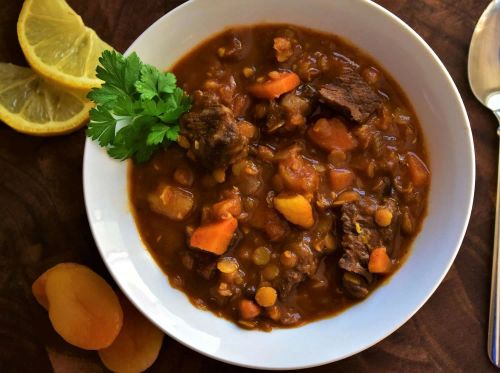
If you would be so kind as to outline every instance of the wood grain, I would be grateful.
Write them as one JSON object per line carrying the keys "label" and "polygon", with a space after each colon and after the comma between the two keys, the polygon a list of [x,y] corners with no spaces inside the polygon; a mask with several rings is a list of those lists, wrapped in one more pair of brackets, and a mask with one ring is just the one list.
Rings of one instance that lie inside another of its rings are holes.
{"label": "wood grain", "polygon": [[[105,372],[95,353],[82,351],[68,345],[52,331],[45,311],[35,303],[30,291],[31,282],[44,270],[60,261],[76,261],[87,264],[111,281],[98,254],[89,229],[84,207],[81,176],[84,139],[83,131],[57,138],[42,139],[20,135],[0,123],[0,372]],[[486,356],[486,342],[497,156],[496,122],[493,116],[474,99],[467,82],[466,66],[469,41],[475,24],[489,0],[378,0],[380,4],[396,14],[413,28],[428,42],[445,64],[456,83],[465,102],[472,126],[476,150],[477,168],[476,197],[470,225],[457,259],[443,282],[434,295],[412,319],[386,339],[369,349],[348,359],[310,370],[316,372],[356,372],[373,371],[398,372],[443,371],[485,372],[493,369]],[[122,51],[154,21],[183,1],[159,0],[138,1],[124,0],[69,0],[70,4],[105,40]],[[232,372],[239,369],[199,355],[167,337],[159,357],[151,372]],[[24,64],[24,59],[17,43],[15,25],[22,0],[3,1],[0,17],[0,61]]]}

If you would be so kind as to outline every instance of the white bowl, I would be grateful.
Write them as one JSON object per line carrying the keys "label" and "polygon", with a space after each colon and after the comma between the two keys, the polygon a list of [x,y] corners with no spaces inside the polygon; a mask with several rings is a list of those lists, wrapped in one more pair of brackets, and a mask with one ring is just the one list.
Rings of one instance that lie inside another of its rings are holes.
{"label": "white bowl", "polygon": [[141,242],[129,206],[127,191],[127,165],[110,159],[94,142],[87,141],[84,159],[84,187],[88,218],[99,250],[108,268],[123,291],[140,310],[170,336],[201,353],[229,363],[250,367],[274,369],[286,369],[316,366],[344,358],[361,351],[383,339],[407,321],[431,295],[444,277],[458,252],[469,219],[474,192],[475,166],[472,136],[465,109],[455,85],[439,59],[422,39],[399,19],[376,4],[362,0],[191,0],[163,17],[146,30],[132,45],[127,52],[136,51],[144,61],[162,68],[168,67],[203,40],[231,25],[277,22],[301,25],[341,35],[370,54],[393,76],[407,94],[420,119],[430,155],[430,165],[433,174],[429,200],[428,215],[405,264],[392,278],[364,301],[336,316],[291,329],[276,329],[270,333],[243,330],[228,321],[193,307],[184,294],[170,286],[166,277]]}

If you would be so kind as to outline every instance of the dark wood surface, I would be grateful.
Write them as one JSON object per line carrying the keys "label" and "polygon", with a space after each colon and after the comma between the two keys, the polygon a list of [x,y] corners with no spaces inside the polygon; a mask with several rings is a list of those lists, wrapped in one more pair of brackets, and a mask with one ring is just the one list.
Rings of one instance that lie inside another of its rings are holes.
{"label": "dark wood surface", "polygon": [[[82,185],[82,159],[85,137],[83,131],[66,136],[44,139],[21,135],[0,123],[0,372],[100,372],[104,370],[95,353],[82,351],[68,345],[52,331],[46,312],[36,304],[30,290],[31,283],[44,270],[61,261],[75,261],[87,264],[111,281],[99,256],[90,232],[84,208]],[[441,58],[456,82],[467,108],[473,130],[477,163],[476,195],[471,221],[462,247],[452,268],[434,295],[413,318],[392,335],[368,350],[342,361],[310,370],[317,372],[355,372],[372,371],[397,372],[444,371],[485,372],[493,369],[486,355],[486,344],[490,273],[493,236],[495,187],[498,142],[495,118],[474,99],[467,82],[466,65],[469,42],[476,22],[490,0],[378,0],[380,4],[399,16],[421,35]],[[150,0],[144,1],[122,0],[69,0],[70,4],[103,38],[121,52],[154,21],[183,1],[179,0]],[[234,372],[236,368],[205,357],[166,337],[159,359],[150,370],[156,372]],[[15,26],[22,0],[3,1],[0,13],[0,61],[26,64],[17,41]]]}

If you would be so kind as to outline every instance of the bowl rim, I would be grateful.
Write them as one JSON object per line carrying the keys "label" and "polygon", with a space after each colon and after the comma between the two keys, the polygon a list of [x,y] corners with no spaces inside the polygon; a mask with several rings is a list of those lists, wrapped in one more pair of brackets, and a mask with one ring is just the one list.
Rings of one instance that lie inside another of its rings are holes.
{"label": "bowl rim", "polygon": [[[100,255],[108,271],[120,289],[142,314],[170,337],[187,347],[203,355],[228,364],[249,368],[272,370],[290,370],[310,368],[341,360],[359,353],[382,341],[397,330],[416,314],[435,292],[449,271],[461,247],[470,220],[475,192],[476,166],[474,143],[470,123],[465,106],[457,87],[448,71],[438,56],[422,37],[413,29],[397,16],[382,6],[370,0],[357,0],[375,9],[398,24],[400,28],[409,33],[427,52],[439,69],[440,73],[444,76],[449,87],[453,93],[453,99],[460,109],[460,113],[466,134],[466,138],[470,146],[467,149],[468,156],[471,161],[471,165],[467,176],[471,180],[471,185],[466,206],[466,218],[463,224],[455,249],[441,275],[432,288],[413,311],[403,318],[401,322],[396,323],[379,338],[371,342],[359,346],[351,352],[342,356],[306,364],[281,367],[270,367],[264,364],[248,364],[218,356],[216,352],[205,351],[192,345],[179,336],[167,331],[165,327],[153,320],[140,304],[134,300],[104,255],[104,250],[97,239],[98,235],[92,222],[92,217],[88,201],[89,196],[87,187],[88,179],[85,164],[82,170],[83,176],[85,208],[91,231]],[[163,22],[166,17],[171,17],[184,8],[204,0],[188,0],[165,14],[145,29],[126,50],[124,54],[127,55],[133,51],[137,42],[155,26]],[[84,156],[84,165],[89,152],[89,144],[91,140],[87,138],[85,143]],[[194,49],[200,43],[196,43],[190,48]],[[263,21],[262,23],[278,23],[270,21]],[[128,174],[130,165],[126,165]],[[221,31],[228,27],[226,25]],[[412,254],[411,250],[408,255]]]}

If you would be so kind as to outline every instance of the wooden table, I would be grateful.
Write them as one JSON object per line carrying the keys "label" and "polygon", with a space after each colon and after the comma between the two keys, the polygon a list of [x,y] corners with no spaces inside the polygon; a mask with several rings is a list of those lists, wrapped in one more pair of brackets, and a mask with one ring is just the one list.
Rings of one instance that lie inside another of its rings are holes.
{"label": "wooden table", "polygon": [[[58,372],[100,372],[104,370],[95,353],[82,351],[68,345],[52,330],[45,311],[37,305],[30,291],[31,283],[42,271],[60,261],[75,261],[87,264],[111,281],[99,256],[89,229],[84,207],[81,174],[85,135],[83,131],[66,136],[45,139],[26,136],[0,125],[0,372],[41,372],[54,370]],[[311,370],[316,372],[395,371],[449,371],[484,372],[493,369],[486,355],[486,343],[490,274],[492,254],[497,153],[496,119],[475,100],[467,82],[467,56],[469,43],[475,24],[490,0],[378,0],[380,4],[399,16],[421,35],[441,58],[457,84],[468,111],[475,141],[477,164],[476,196],[471,221],[463,245],[453,266],[438,290],[419,312],[395,333],[370,349],[345,360]],[[144,1],[122,0],[70,0],[69,2],[89,26],[94,28],[102,38],[121,51],[125,50],[150,24],[183,1],[179,0],[150,0]],[[205,357],[166,337],[159,359],[150,371],[163,372],[234,372],[236,368]],[[25,65],[17,40],[15,27],[22,0],[11,0],[3,2],[0,14],[0,60]]]}

